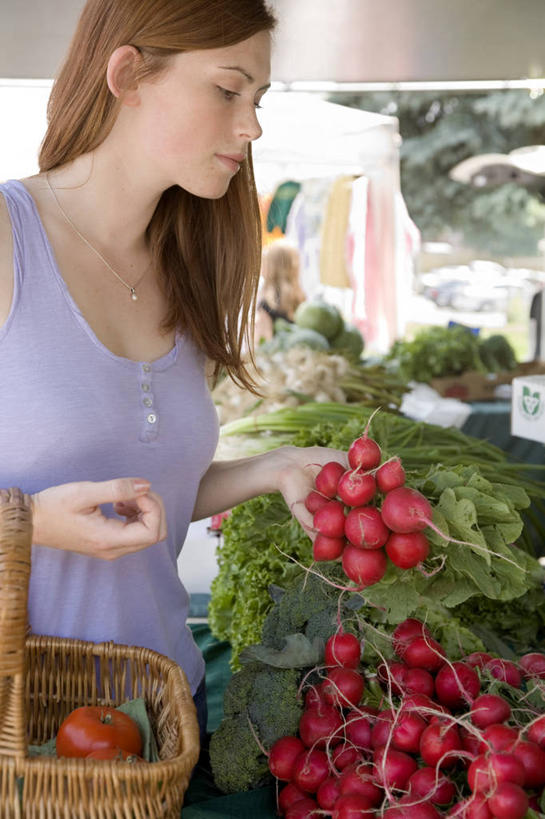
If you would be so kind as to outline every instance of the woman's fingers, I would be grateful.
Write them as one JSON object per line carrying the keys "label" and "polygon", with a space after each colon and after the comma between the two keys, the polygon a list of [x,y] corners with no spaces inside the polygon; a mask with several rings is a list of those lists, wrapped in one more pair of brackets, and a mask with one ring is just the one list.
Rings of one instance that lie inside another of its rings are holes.
{"label": "woman's fingers", "polygon": [[[106,559],[111,559],[143,549],[164,539],[167,535],[166,516],[161,498],[150,490],[150,483],[143,478],[122,478],[101,482],[79,482],[52,487],[33,495],[34,543]],[[113,504],[114,510],[126,520],[116,517],[106,517],[101,508],[104,504]]]}

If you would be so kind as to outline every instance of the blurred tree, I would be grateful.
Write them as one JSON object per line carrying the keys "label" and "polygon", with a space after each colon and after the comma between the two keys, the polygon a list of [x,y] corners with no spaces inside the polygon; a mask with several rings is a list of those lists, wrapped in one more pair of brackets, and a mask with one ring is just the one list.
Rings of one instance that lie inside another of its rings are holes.
{"label": "blurred tree", "polygon": [[401,186],[410,214],[420,229],[424,240],[443,240],[500,256],[539,255],[537,243],[545,234],[545,202],[538,195],[512,183],[489,189],[478,189],[452,181],[448,175],[449,169],[465,158],[483,153],[506,153],[521,146],[545,143],[545,94],[536,94],[523,89],[492,92],[370,92],[358,94],[333,94],[328,98],[334,102],[398,117],[403,143],[401,149]]}

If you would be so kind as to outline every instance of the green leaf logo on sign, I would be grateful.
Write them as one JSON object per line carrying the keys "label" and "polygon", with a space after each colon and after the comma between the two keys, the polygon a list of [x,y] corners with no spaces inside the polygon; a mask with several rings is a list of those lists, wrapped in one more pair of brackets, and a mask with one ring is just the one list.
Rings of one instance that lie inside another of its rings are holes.
{"label": "green leaf logo on sign", "polygon": [[531,417],[537,416],[540,412],[541,397],[539,391],[531,392],[530,388],[526,386],[523,386],[522,403],[522,407],[525,414]]}

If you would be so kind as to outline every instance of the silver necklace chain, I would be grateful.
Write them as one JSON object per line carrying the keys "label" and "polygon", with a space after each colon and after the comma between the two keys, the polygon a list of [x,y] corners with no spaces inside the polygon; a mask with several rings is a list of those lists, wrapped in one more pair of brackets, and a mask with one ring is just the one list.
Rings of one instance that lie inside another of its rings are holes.
{"label": "silver necklace chain", "polygon": [[137,282],[133,286],[126,282],[114,269],[111,265],[104,257],[86,238],[77,228],[61,206],[56,194],[50,183],[49,175],[47,172],[45,176],[48,187],[62,215],[73,230],[86,245],[100,258],[103,263],[119,281],[129,292],[131,300],[138,301],[138,296],[135,288],[139,287],[150,266],[147,267]]}

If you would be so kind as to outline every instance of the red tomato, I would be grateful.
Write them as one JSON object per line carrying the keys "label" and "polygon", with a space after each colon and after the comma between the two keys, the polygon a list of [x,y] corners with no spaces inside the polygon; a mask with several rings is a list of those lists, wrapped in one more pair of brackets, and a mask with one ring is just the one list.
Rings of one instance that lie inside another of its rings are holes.
{"label": "red tomato", "polygon": [[97,706],[85,706],[76,709],[69,714],[60,726],[56,740],[57,757],[85,757],[95,751],[110,748],[122,749],[130,754],[139,755],[142,750],[142,741],[138,725],[130,716],[113,708]]}

